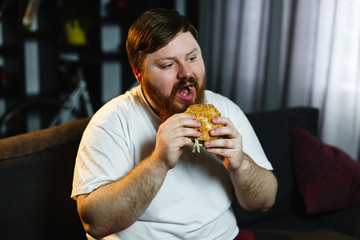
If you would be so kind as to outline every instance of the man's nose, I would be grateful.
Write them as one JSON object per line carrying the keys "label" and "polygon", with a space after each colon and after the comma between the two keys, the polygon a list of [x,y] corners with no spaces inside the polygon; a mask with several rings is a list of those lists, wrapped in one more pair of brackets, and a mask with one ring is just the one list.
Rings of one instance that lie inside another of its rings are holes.
{"label": "man's nose", "polygon": [[185,63],[181,64],[179,64],[178,75],[178,77],[179,79],[188,78],[192,76],[192,72],[190,67]]}

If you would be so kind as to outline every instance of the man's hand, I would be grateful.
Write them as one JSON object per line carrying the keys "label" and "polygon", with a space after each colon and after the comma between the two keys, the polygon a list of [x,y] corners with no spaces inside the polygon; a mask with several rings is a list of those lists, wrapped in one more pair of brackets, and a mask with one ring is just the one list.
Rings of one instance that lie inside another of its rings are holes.
{"label": "man's hand", "polygon": [[196,138],[200,137],[200,133],[194,129],[201,126],[200,122],[196,121],[194,116],[190,114],[184,113],[174,115],[161,124],[158,130],[155,149],[152,154],[152,158],[154,158],[163,161],[169,169],[173,168],[177,163],[186,145],[191,146],[193,145],[191,138]]}
{"label": "man's hand", "polygon": [[222,117],[212,119],[213,124],[223,124],[223,127],[216,128],[210,131],[210,136],[218,136],[222,138],[210,141],[206,141],[204,144],[207,151],[216,155],[219,159],[223,161],[224,166],[229,170],[236,170],[241,166],[244,155],[242,147],[242,137],[236,129],[231,121],[227,118]]}
{"label": "man's hand", "polygon": [[214,124],[222,124],[225,126],[211,130],[210,133],[213,136],[220,136],[223,138],[215,140],[204,142],[207,151],[216,155],[219,159],[223,161],[223,165],[228,169],[238,202],[243,207],[248,210],[259,211],[266,211],[274,205],[277,189],[277,182],[276,178],[271,171],[265,169],[258,166],[248,155],[243,152],[242,141],[242,136],[236,129],[233,124],[229,119],[223,117],[219,117],[212,120]]}

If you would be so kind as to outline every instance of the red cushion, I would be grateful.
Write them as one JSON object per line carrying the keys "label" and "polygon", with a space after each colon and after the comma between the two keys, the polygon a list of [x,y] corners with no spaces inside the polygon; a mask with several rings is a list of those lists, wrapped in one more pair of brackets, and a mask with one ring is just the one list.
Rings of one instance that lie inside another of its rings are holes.
{"label": "red cushion", "polygon": [[360,163],[354,160],[341,149],[331,146],[325,144],[305,130],[295,127],[290,127],[294,168],[297,185],[305,203],[307,213],[318,213],[341,209],[358,204],[360,204]]}
{"label": "red cushion", "polygon": [[234,240],[255,240],[254,234],[253,234],[252,230],[248,230],[247,229],[239,231],[239,233]]}

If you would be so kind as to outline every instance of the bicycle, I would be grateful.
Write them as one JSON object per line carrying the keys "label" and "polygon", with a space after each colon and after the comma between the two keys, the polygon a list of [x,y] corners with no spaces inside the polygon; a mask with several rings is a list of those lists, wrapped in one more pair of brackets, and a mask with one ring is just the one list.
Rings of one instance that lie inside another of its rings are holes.
{"label": "bicycle", "polygon": [[[68,94],[62,99],[42,97],[38,97],[27,99],[17,104],[8,110],[0,119],[0,137],[7,137],[19,134],[38,130],[51,127],[84,117],[91,117],[94,113],[82,68],[76,66],[75,68],[68,78],[72,78],[73,82],[75,82],[75,87],[70,94]],[[68,69],[72,63],[66,62],[68,63],[61,66],[62,70]]]}

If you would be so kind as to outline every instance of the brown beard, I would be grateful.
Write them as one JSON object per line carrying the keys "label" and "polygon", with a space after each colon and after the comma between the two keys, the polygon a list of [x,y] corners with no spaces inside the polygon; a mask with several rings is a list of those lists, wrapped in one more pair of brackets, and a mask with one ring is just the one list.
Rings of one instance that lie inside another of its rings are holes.
{"label": "brown beard", "polygon": [[[154,85],[145,79],[141,84],[143,92],[145,92],[150,96],[152,101],[155,103],[159,110],[159,116],[163,122],[173,115],[177,113],[181,113],[185,111],[190,105],[195,104],[204,103],[204,94],[206,82],[205,76],[201,85],[199,85],[198,81],[194,78],[183,79],[174,86],[171,93],[169,97],[164,96],[161,90],[156,88]],[[174,104],[175,98],[178,90],[184,86],[187,82],[193,83],[193,85],[196,90],[196,95],[192,101],[183,101],[184,107],[179,107]]]}

